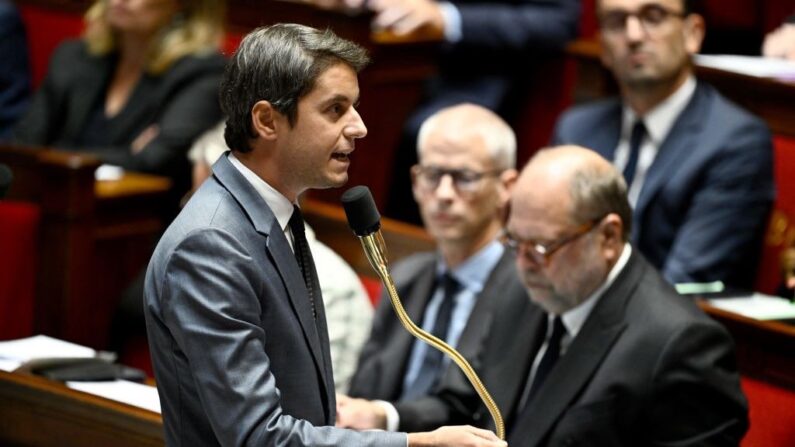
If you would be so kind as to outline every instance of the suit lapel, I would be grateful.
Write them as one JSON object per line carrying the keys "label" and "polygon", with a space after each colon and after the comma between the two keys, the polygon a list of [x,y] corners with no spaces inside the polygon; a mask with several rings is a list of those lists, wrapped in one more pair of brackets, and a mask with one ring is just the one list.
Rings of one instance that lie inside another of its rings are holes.
{"label": "suit lapel", "polygon": [[634,211],[633,241],[637,241],[638,232],[645,210],[653,198],[677,170],[677,166],[682,164],[692,151],[697,150],[698,146],[697,141],[701,124],[705,120],[705,116],[708,112],[708,92],[702,84],[698,84],[693,96],[688,104],[677,119],[660,147],[652,164],[649,168]]}
{"label": "suit lapel", "polygon": [[[213,174],[232,195],[248,216],[257,232],[267,237],[265,249],[272,263],[278,272],[284,284],[290,304],[297,317],[323,383],[330,407],[328,415],[334,414],[334,389],[330,363],[327,367],[328,334],[319,335],[319,326],[326,330],[325,314],[322,310],[317,319],[323,321],[316,326],[306,286],[298,264],[281,227],[267,204],[231,163],[226,155],[221,157],[213,167]],[[322,308],[322,297],[318,302],[318,308]]]}
{"label": "suit lapel", "polygon": [[614,159],[615,151],[618,144],[621,133],[621,127],[622,107],[620,101],[617,100],[608,106],[607,111],[602,118],[598,120],[598,125],[594,127],[592,134],[587,141],[586,146],[596,151],[604,158],[612,163]]}
{"label": "suit lapel", "polygon": [[640,281],[642,268],[637,255],[633,253],[624,269],[613,284],[604,293],[569,348],[565,355],[561,357],[532,401],[527,404],[531,406],[522,416],[522,420],[517,421],[516,433],[511,437],[523,440],[522,445],[529,446],[539,445],[547,436],[556,423],[586,387],[607,354],[626,326],[624,314],[627,302]]}

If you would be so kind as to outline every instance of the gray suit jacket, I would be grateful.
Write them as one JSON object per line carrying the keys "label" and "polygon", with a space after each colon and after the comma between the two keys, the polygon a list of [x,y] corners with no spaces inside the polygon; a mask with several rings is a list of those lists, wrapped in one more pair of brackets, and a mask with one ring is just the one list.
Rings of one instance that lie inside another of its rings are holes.
{"label": "gray suit jacket", "polygon": [[[357,397],[395,401],[400,397],[408,360],[415,339],[400,325],[387,296],[382,296],[375,317],[371,336],[362,351],[356,373],[351,383],[350,394]],[[477,300],[456,348],[470,363],[475,370],[482,374],[482,365],[479,359],[487,338],[508,328],[516,326],[531,304],[524,288],[519,281],[511,253],[505,252],[494,268]],[[437,255],[433,253],[422,253],[413,256],[395,265],[393,275],[399,295],[409,316],[416,322],[421,321],[434,287]],[[434,394],[416,400],[394,402],[400,417],[400,429],[407,431],[424,431],[443,425],[470,423],[469,416],[458,413],[455,408],[449,408]],[[467,390],[472,388],[468,381],[455,364],[451,364],[440,382],[439,388],[451,381]],[[486,384],[490,392],[501,386],[498,380]]]}
{"label": "gray suit jacket", "polygon": [[213,167],[213,176],[205,182],[163,235],[150,262],[145,282],[145,314],[154,368],[161,400],[167,445],[174,446],[333,446],[406,446],[406,435],[401,433],[357,433],[326,426],[335,424],[335,398],[324,309],[319,305],[316,323],[313,319],[310,301],[297,263],[283,231],[265,202],[225,156]]}
{"label": "gray suit jacket", "polygon": [[[731,287],[749,289],[753,286],[767,218],[774,198],[772,141],[764,122],[730,102],[707,84],[700,81],[692,99],[677,119],[661,147],[648,173],[633,214],[632,242],[670,282],[703,282],[721,280]],[[621,101],[614,98],[572,108],[559,119],[553,140],[554,144],[578,144],[593,149],[612,162],[621,132]]]}
{"label": "gray suit jacket", "polygon": [[[677,295],[641,254],[633,253],[627,265],[597,303],[577,336],[550,372],[545,382],[528,404],[528,410],[519,416],[509,412],[510,425],[508,440],[511,447],[563,446],[737,446],[748,426],[746,400],[741,390],[735,363],[733,342],[725,329],[707,316],[688,298]],[[507,379],[503,388],[505,393],[494,396],[498,403],[513,409],[525,383]],[[488,350],[495,365],[517,362],[501,351],[502,346],[491,346]],[[540,344],[543,332],[529,328],[534,345]],[[540,326],[540,319],[528,321],[528,326]]]}

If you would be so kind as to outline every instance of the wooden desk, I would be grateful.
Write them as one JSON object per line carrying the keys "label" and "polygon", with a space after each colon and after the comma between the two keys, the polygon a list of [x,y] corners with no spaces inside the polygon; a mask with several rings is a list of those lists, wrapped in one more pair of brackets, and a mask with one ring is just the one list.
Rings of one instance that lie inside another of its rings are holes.
{"label": "wooden desk", "polygon": [[162,204],[167,202],[170,186],[168,179],[140,174],[127,174],[116,182],[95,182],[94,173],[100,162],[90,155],[44,149],[0,145],[0,162],[7,164],[13,169],[15,178],[8,193],[8,200],[21,200],[36,203],[41,207],[42,215],[34,313],[36,331],[96,348],[106,348],[111,318],[120,293],[148,262],[152,246],[164,226],[163,217],[166,213]]}
{"label": "wooden desk", "polygon": [[[710,68],[696,66],[696,76],[714,86],[725,96],[749,110],[763,119],[775,135],[795,136],[795,83],[778,81],[773,79],[761,78]],[[598,42],[593,40],[578,40],[567,47],[567,54],[577,61],[577,81],[574,94],[575,102],[597,99],[617,93],[617,88],[611,73],[602,66],[599,58],[600,46]]]}
{"label": "wooden desk", "polygon": [[[359,240],[348,226],[344,211],[341,207],[314,200],[305,200],[302,205],[303,214],[307,222],[314,230],[317,238],[331,248],[350,264],[359,275],[375,277],[375,273],[368,261]],[[434,250],[436,244],[423,228],[382,217],[382,233],[387,248],[390,265],[404,257],[420,251]]]}
{"label": "wooden desk", "polygon": [[724,325],[732,335],[736,343],[737,359],[740,372],[744,375],[790,389],[795,390],[795,326],[776,321],[762,321],[749,318],[710,306],[706,301],[699,301],[700,307],[713,318]]}
{"label": "wooden desk", "polygon": [[33,376],[0,371],[0,445],[26,447],[94,447],[103,446],[126,447],[152,447],[164,445],[162,422],[160,414],[70,389],[60,383]]}

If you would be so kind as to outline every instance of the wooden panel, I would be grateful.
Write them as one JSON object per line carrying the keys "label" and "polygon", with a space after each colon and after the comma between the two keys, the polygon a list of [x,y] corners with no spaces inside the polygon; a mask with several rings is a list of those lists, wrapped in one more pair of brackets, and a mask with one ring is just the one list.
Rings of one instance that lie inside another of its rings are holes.
{"label": "wooden panel", "polygon": [[41,207],[42,217],[36,282],[35,331],[101,349],[106,348],[112,315],[115,310],[117,298],[128,283],[147,263],[155,240],[163,228],[164,204],[170,187],[170,180],[159,177],[127,173],[120,180],[95,184],[94,173],[100,162],[91,155],[38,148],[0,145],[0,161],[12,167],[15,177],[7,198],[35,203]]}
{"label": "wooden panel", "polygon": [[69,389],[62,384],[37,377],[0,371],[0,445],[34,447],[92,447],[103,446],[126,447],[152,447],[164,445],[162,422],[159,414]]}
{"label": "wooden panel", "polygon": [[[795,136],[795,82],[785,82],[772,79],[754,77],[721,70],[696,66],[696,76],[714,86],[724,95],[763,119],[774,134],[790,136]],[[617,88],[611,73],[602,66],[599,56],[601,47],[598,42],[593,40],[579,40],[567,46],[567,53],[578,62],[578,78],[574,93],[576,102],[593,100],[617,93]]]}
{"label": "wooden panel", "polygon": [[760,380],[790,389],[795,390],[795,326],[777,321],[762,321],[749,318],[713,307],[705,302],[700,302],[700,306],[713,318],[724,325],[734,338],[736,345],[738,366],[742,374]]}

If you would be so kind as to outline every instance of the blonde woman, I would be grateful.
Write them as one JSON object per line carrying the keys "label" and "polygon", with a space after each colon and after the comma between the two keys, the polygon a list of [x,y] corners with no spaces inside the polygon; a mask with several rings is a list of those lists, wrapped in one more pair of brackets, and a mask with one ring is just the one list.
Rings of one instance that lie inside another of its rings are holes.
{"label": "blonde woman", "polygon": [[86,31],[80,40],[65,42],[55,51],[45,80],[35,97],[27,114],[15,129],[17,142],[93,152],[105,162],[131,170],[156,173],[173,176],[177,189],[187,190],[190,174],[185,155],[193,140],[221,118],[216,92],[225,61],[218,50],[223,31],[225,6],[223,0],[97,0],[86,13]]}

